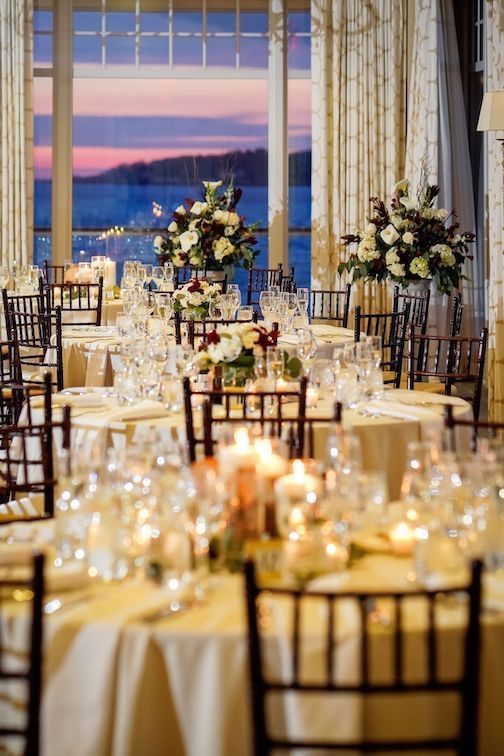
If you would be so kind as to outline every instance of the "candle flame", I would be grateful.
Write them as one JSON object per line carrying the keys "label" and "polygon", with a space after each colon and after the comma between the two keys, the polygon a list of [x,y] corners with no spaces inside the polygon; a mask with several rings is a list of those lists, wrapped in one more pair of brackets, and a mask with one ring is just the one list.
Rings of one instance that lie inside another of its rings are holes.
{"label": "candle flame", "polygon": [[234,438],[236,445],[240,451],[247,451],[250,445],[250,441],[248,431],[245,427],[239,429],[234,433]]}
{"label": "candle flame", "polygon": [[411,538],[412,535],[410,526],[404,522],[400,522],[396,527],[393,532],[394,536],[401,539],[404,538]]}
{"label": "candle flame", "polygon": [[296,479],[301,480],[303,479],[305,472],[305,467],[304,463],[300,460],[295,460],[293,463],[293,472]]}
{"label": "candle flame", "polygon": [[255,449],[259,456],[263,459],[271,457],[272,451],[272,444],[270,439],[258,439],[255,443]]}
{"label": "candle flame", "polygon": [[291,524],[294,526],[300,525],[304,520],[304,516],[302,510],[298,507],[294,507],[291,512],[290,517]]}

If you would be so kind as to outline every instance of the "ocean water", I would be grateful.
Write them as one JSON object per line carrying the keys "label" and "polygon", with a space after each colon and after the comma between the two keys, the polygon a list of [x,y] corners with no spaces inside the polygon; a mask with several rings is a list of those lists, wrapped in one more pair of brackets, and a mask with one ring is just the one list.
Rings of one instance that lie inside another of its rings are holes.
{"label": "ocean water", "polygon": [[[124,261],[128,259],[141,259],[145,262],[156,262],[152,243],[154,235],[167,227],[172,212],[186,198],[201,199],[201,190],[192,186],[170,185],[163,186],[86,183],[75,182],[73,192],[73,244],[70,256],[75,260],[88,260],[93,255],[106,254],[116,261],[120,278]],[[289,190],[289,224],[291,228],[306,229],[307,233],[289,234],[289,264],[295,266],[297,286],[310,286],[310,235],[311,191],[309,186],[296,186]],[[258,223],[261,229],[266,229],[268,216],[267,187],[263,186],[243,187],[243,195],[237,209],[249,224]],[[48,229],[51,224],[51,183],[47,181],[35,181],[35,229]],[[51,257],[51,236],[40,231],[35,236],[35,262],[41,265],[42,259]],[[267,232],[258,234],[256,266],[267,267],[268,247]],[[236,281],[243,286],[245,282],[245,273],[238,270]],[[108,229],[113,231],[108,236],[101,238]],[[115,227],[129,230],[117,233]]]}

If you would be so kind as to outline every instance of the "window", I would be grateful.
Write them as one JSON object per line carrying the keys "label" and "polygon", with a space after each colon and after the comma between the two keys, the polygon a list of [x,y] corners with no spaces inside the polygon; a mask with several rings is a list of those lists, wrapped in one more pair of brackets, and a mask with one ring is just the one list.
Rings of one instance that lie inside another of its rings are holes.
{"label": "window", "polygon": [[[244,192],[239,208],[249,223],[259,222],[258,265],[268,265],[268,162],[269,134],[272,80],[269,74],[269,14],[266,0],[73,0],[71,18],[72,33],[73,101],[66,104],[72,119],[72,254],[75,259],[87,259],[93,254],[107,254],[117,261],[119,273],[126,258],[154,259],[152,237],[168,225],[171,212],[186,197],[199,196],[201,179],[232,176]],[[289,190],[289,252],[285,263],[296,264],[302,284],[308,283],[310,272],[310,18],[308,0],[291,0],[287,19]],[[39,260],[50,252],[50,155],[51,118],[46,106],[51,97],[52,13],[50,0],[36,1],[38,53],[36,61],[37,82],[42,82],[36,113],[36,149],[40,166],[44,155],[45,174],[37,173],[36,196],[37,255]],[[64,188],[56,187],[55,198],[65,206]],[[54,249],[53,256],[62,261],[62,251]]]}

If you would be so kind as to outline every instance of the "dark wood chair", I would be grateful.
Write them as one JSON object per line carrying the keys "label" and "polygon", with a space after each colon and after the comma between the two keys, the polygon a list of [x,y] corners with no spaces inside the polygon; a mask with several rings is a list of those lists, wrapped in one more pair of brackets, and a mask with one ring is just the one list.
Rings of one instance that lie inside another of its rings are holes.
{"label": "dark wood chair", "polygon": [[[0,448],[2,452],[0,460],[0,496],[2,521],[52,518],[54,514],[54,491],[57,481],[55,477],[53,444],[55,433],[61,434],[61,447],[69,452],[71,439],[70,406],[63,407],[61,420],[55,420],[52,413],[52,392],[51,377],[47,374],[42,385],[36,384],[13,385],[9,387],[0,387],[0,413],[9,406],[14,408],[14,423],[0,426]],[[22,505],[15,506],[19,494],[35,496],[43,500],[40,510],[35,513],[16,512]]]}
{"label": "dark wood chair", "polygon": [[[473,563],[470,583],[461,588],[401,592],[387,590],[355,593],[339,589],[337,592],[306,591],[258,585],[253,561],[245,562],[250,696],[253,717],[253,752],[255,756],[264,756],[277,750],[316,749],[346,753],[455,752],[457,756],[477,756],[477,736],[479,667],[480,667],[481,562]],[[343,694],[377,702],[378,697],[390,707],[401,698],[411,713],[412,722],[420,716],[416,702],[419,694],[431,696],[440,706],[448,693],[459,701],[459,719],[456,734],[437,737],[409,738],[395,736],[392,724],[390,735],[383,738],[365,738],[352,741],[330,740],[323,731],[313,738],[289,737],[288,733],[275,734],[272,718],[267,716],[267,704],[273,696],[276,702],[295,695],[300,707],[309,695],[331,701],[341,700]],[[438,619],[444,600],[467,598],[467,624],[460,645],[463,661],[461,673],[447,679],[439,667],[439,642],[441,634]],[[267,596],[269,605],[276,597],[282,601],[282,609],[289,613],[293,624],[286,642],[290,670],[287,674],[271,673],[265,669],[264,630],[260,617],[262,598]],[[406,672],[408,634],[404,626],[405,611],[412,602],[424,602],[427,627],[420,637],[424,639],[422,677],[415,677],[413,682]],[[313,643],[314,624],[302,623],[303,607],[316,600],[327,620],[320,623],[321,663],[324,665],[322,674],[308,680],[300,672],[303,642],[308,632]],[[356,628],[356,648],[358,648],[358,679],[349,681],[337,664],[339,608],[348,618],[351,607],[355,607]],[[391,642],[384,640],[381,645],[375,645],[377,634],[373,621],[377,602],[387,601],[387,614],[391,616],[386,630]],[[390,674],[378,681],[372,671],[383,643],[391,650]]]}
{"label": "dark wood chair", "polygon": [[362,313],[360,305],[355,307],[354,318],[355,342],[359,342],[363,332],[368,336],[380,336],[382,340],[382,367],[384,384],[392,384],[396,388],[400,388],[404,352],[408,322],[410,315],[410,304],[405,302],[402,310],[384,313]]}
{"label": "dark wood chair", "polygon": [[291,266],[288,274],[284,273],[283,272],[280,286],[280,290],[284,292],[296,293],[297,287],[295,277],[295,270],[293,266]]}
{"label": "dark wood chair", "polygon": [[246,304],[252,305],[258,309],[259,303],[259,296],[262,291],[268,290],[270,286],[277,286],[281,288],[283,273],[282,265],[280,262],[276,268],[260,268],[254,267],[249,269],[247,273],[247,295]]}
{"label": "dark wood chair", "polygon": [[453,298],[451,306],[449,329],[449,336],[460,336],[464,306],[462,299],[462,294],[458,293]]}
{"label": "dark wood chair", "polygon": [[351,289],[350,284],[347,284],[344,289],[336,290],[310,290],[309,295],[309,300],[308,313],[310,321],[317,320],[338,324],[343,327],[348,327],[348,323]]}
{"label": "dark wood chair", "polygon": [[[21,591],[26,599],[22,604],[29,614],[29,621],[26,634],[27,645],[26,654],[21,655],[17,648],[15,652],[17,657],[21,657],[22,667],[14,671],[7,661],[11,653],[5,638],[0,646],[0,682],[2,686],[20,683],[26,688],[26,713],[23,717],[25,723],[15,724],[16,718],[9,714],[10,702],[8,697],[4,703],[5,719],[0,719],[0,735],[2,739],[7,737],[25,741],[24,753],[30,756],[37,756],[40,752],[40,709],[42,678],[43,603],[44,587],[44,555],[38,553],[33,557],[31,573],[27,578],[0,578],[0,611],[3,627],[8,621],[4,607],[7,602],[12,602],[12,596]],[[12,701],[12,707],[18,710],[20,701]]]}
{"label": "dark wood chair", "polygon": [[9,312],[12,306],[15,311],[30,314],[35,314],[48,312],[50,308],[48,294],[41,289],[37,293],[31,294],[23,294],[11,293],[6,289],[2,289],[2,295],[3,313],[6,332],[8,335],[12,329],[9,317]]}
{"label": "dark wood chair", "polygon": [[[213,457],[217,431],[224,426],[240,426],[260,427],[261,431],[273,437],[284,437],[294,450],[302,449],[304,434],[304,428],[302,420],[306,414],[306,401],[307,377],[302,377],[298,391],[244,391],[240,389],[229,389],[213,388],[208,390],[194,389],[189,378],[183,378],[184,400],[187,441],[190,462],[195,462],[200,448],[206,457]],[[203,420],[200,435],[197,434],[194,419],[194,396],[202,405]],[[285,414],[286,402],[290,408],[296,402],[297,412]]]}
{"label": "dark wood chair", "polygon": [[445,425],[446,429],[452,432],[452,448],[455,449],[456,445],[456,434],[455,432],[457,428],[470,428],[472,431],[472,448],[475,449],[477,445],[478,433],[481,430],[486,431],[489,437],[499,437],[504,438],[504,422],[490,421],[481,421],[473,419],[463,418],[458,418],[454,413],[454,409],[452,405],[446,405],[445,410]]}
{"label": "dark wood chair", "polygon": [[[43,262],[42,273],[43,284],[47,285],[52,284],[59,284],[61,285],[65,283],[65,265],[56,265],[50,264],[48,260],[44,258]],[[77,262],[76,264],[75,263],[77,269]]]}
{"label": "dark wood chair", "polygon": [[[408,344],[408,389],[414,389],[416,384],[434,379],[444,384],[444,393],[450,396],[456,385],[457,395],[472,403],[475,421],[479,419],[479,415],[488,335],[488,329],[482,329],[479,337],[442,337],[415,333],[414,327],[410,325]],[[466,394],[467,384],[473,387],[472,393]]]}
{"label": "dark wood chair", "polygon": [[[17,355],[22,379],[32,382],[42,382],[42,371],[51,371],[53,378],[53,384],[59,392],[64,386],[63,366],[61,308],[56,307],[53,312],[28,312],[18,308],[18,297],[8,298],[4,297],[4,302],[7,330],[12,336],[17,345]],[[49,353],[55,356],[49,359]]]}
{"label": "dark wood chair", "polygon": [[7,338],[0,341],[0,386],[8,385],[14,382],[19,383],[23,380],[20,371],[19,348],[13,334],[11,338]]}
{"label": "dark wood chair", "polygon": [[399,286],[395,286],[393,298],[393,311],[400,311],[406,302],[410,304],[410,313],[409,320],[419,332],[423,334],[427,333],[428,322],[431,292],[429,288],[422,292],[412,294],[405,291],[401,290]]}
{"label": "dark wood chair", "polygon": [[[49,304],[49,311],[53,312],[59,306],[62,314],[62,323],[67,318],[69,325],[89,325],[100,326],[101,322],[103,299],[103,278],[99,276],[98,283],[52,284],[45,286]],[[66,314],[72,313],[71,320]]]}

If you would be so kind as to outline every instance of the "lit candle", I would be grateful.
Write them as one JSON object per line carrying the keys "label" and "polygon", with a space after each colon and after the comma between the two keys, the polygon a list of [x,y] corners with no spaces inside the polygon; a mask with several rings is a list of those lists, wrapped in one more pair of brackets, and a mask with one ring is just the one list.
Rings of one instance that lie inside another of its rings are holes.
{"label": "lit candle", "polygon": [[93,283],[94,278],[93,274],[93,270],[90,263],[83,263],[79,263],[77,274],[75,278],[77,283],[86,284]]}
{"label": "lit candle", "polygon": [[318,390],[314,388],[308,388],[306,393],[307,407],[310,408],[315,408],[318,402],[319,396]]}
{"label": "lit candle", "polygon": [[407,522],[399,522],[389,533],[389,537],[393,554],[400,556],[407,556],[412,554],[414,543],[414,531]]}
{"label": "lit candle", "polygon": [[254,447],[251,443],[247,429],[243,427],[238,429],[234,435],[234,444],[227,446],[221,447],[218,452],[218,460],[221,471],[225,474],[230,474],[239,469],[255,469],[257,461],[257,453]]}
{"label": "lit candle", "polygon": [[274,454],[271,439],[261,439],[255,441],[254,445],[258,456],[257,470],[258,474],[270,479],[277,479],[286,474],[287,468],[287,461],[278,454]]}
{"label": "lit candle", "polygon": [[300,460],[294,460],[293,465],[293,472],[282,477],[275,483],[275,491],[277,496],[281,496],[305,500],[307,492],[315,492],[317,495],[321,493],[322,487],[322,481],[314,475],[306,473],[304,463]]}

